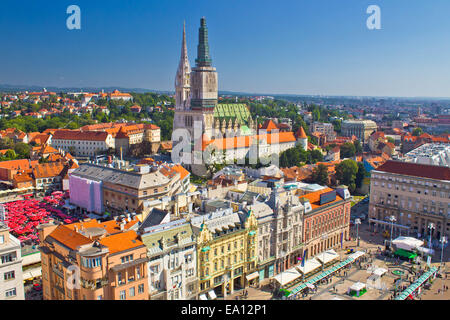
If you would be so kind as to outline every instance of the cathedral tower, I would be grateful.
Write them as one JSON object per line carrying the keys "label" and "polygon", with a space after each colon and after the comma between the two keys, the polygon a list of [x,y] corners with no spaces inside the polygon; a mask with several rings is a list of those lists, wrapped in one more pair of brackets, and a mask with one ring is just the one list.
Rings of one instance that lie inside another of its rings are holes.
{"label": "cathedral tower", "polygon": [[216,70],[212,65],[212,62],[209,51],[208,34],[208,30],[206,24],[206,20],[203,16],[201,19],[201,24],[199,30],[199,41],[197,49],[196,67],[192,69],[191,78],[191,109],[200,116],[195,118],[202,121],[203,131],[207,136],[211,137],[212,133],[214,117],[214,108],[216,107],[218,98],[218,78]]}
{"label": "cathedral tower", "polygon": [[173,130],[180,128],[185,128],[188,123],[189,125],[192,121],[192,117],[187,116],[187,112],[190,108],[190,89],[191,91],[190,78],[191,70],[188,58],[186,40],[185,23],[183,26],[183,31],[181,51],[181,55],[176,75],[175,82],[175,100],[176,100]]}
{"label": "cathedral tower", "polygon": [[176,110],[185,110],[189,108],[190,88],[190,76],[191,70],[188,58],[186,40],[185,23],[183,26],[183,36],[182,41],[181,56],[179,64],[177,71],[175,82],[176,96]]}

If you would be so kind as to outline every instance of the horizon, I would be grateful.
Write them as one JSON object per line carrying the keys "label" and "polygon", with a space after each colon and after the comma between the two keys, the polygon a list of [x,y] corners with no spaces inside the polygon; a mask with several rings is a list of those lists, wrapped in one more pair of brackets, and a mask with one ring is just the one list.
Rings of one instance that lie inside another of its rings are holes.
{"label": "horizon", "polygon": [[430,99],[450,99],[450,61],[446,58],[450,52],[450,47],[446,38],[450,25],[444,14],[450,10],[450,3],[443,0],[436,0],[431,7],[425,1],[409,2],[402,0],[391,3],[385,0],[376,1],[381,10],[381,30],[368,30],[366,26],[368,1],[356,0],[351,3],[335,3],[323,0],[320,4],[309,1],[284,1],[278,4],[262,0],[256,8],[248,1],[231,4],[222,2],[213,5],[203,0],[199,0],[195,6],[180,0],[167,3],[136,1],[132,5],[123,1],[109,1],[107,10],[100,4],[105,2],[90,3],[85,0],[77,1],[81,11],[81,30],[68,30],[66,25],[68,1],[59,1],[51,5],[39,5],[30,0],[25,1],[26,12],[18,3],[7,0],[0,15],[0,26],[9,34],[8,49],[0,52],[0,59],[5,62],[0,75],[0,83],[10,87],[103,88],[126,88],[152,91],[173,92],[175,75],[180,56],[182,30],[185,19],[189,62],[194,66],[200,18],[206,16],[212,61],[219,74],[219,91],[247,95],[343,97]]}

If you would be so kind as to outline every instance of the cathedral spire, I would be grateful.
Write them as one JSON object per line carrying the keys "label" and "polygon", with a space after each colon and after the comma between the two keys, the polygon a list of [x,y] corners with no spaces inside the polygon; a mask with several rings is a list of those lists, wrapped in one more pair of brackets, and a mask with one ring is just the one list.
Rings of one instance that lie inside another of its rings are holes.
{"label": "cathedral spire", "polygon": [[209,52],[208,35],[208,30],[206,25],[206,21],[205,17],[201,17],[201,25],[199,29],[199,43],[197,49],[197,54],[196,65],[199,67],[205,66],[206,67],[210,67],[212,62]]}
{"label": "cathedral spire", "polygon": [[185,25],[185,20],[183,23],[183,34],[182,41],[181,56],[181,60],[187,60],[188,55],[187,54],[186,36]]}

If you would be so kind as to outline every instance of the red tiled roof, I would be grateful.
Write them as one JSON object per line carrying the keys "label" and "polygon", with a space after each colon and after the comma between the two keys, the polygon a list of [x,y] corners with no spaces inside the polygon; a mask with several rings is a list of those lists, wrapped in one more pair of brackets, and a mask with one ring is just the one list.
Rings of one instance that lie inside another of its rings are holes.
{"label": "red tiled roof", "polygon": [[300,127],[296,133],[296,138],[307,138],[307,136],[302,126],[300,126]]}
{"label": "red tiled roof", "polygon": [[105,141],[107,138],[108,134],[107,132],[97,131],[81,131],[75,130],[71,131],[61,130],[57,130],[54,134],[52,139],[73,140],[99,141]]}
{"label": "red tiled roof", "polygon": [[386,163],[377,168],[377,171],[381,171],[391,173],[411,176],[427,178],[439,180],[450,180],[450,168],[447,167],[428,165],[396,161],[387,161]]}

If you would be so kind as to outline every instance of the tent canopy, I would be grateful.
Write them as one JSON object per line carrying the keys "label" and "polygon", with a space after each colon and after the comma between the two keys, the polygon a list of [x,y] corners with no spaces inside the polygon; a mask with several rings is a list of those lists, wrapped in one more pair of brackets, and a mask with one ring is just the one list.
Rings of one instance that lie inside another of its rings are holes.
{"label": "tent canopy", "polygon": [[423,246],[424,242],[418,239],[411,237],[400,236],[391,242],[399,249],[402,249],[406,250],[411,251],[419,247]]}
{"label": "tent canopy", "polygon": [[250,281],[258,277],[259,277],[259,272],[257,271],[255,272],[254,272],[246,276],[246,278],[249,282]]}
{"label": "tent canopy", "polygon": [[306,261],[303,267],[301,265],[296,267],[298,271],[305,275],[313,271],[322,266],[322,264],[314,258],[313,258]]}
{"label": "tent canopy", "polygon": [[365,288],[366,286],[365,284],[361,282],[356,282],[358,283],[354,283],[350,288],[350,290],[355,291],[359,291]]}
{"label": "tent canopy", "polygon": [[208,300],[205,294],[202,294],[199,296],[200,300]]}
{"label": "tent canopy", "polygon": [[332,249],[327,251],[326,251],[323,253],[318,254],[315,258],[321,262],[325,264],[326,264],[334,260],[339,259],[339,255]]}
{"label": "tent canopy", "polygon": [[275,276],[274,279],[282,286],[283,286],[295,280],[300,277],[301,277],[301,275],[294,267]]}
{"label": "tent canopy", "polygon": [[388,270],[384,268],[378,268],[374,270],[373,273],[374,274],[381,277],[384,273],[385,274]]}
{"label": "tent canopy", "polygon": [[214,291],[215,290],[212,290],[208,292],[208,294],[212,300],[216,299],[217,297]]}
{"label": "tent canopy", "polygon": [[432,255],[434,254],[434,250],[432,249],[427,248],[423,247],[418,247],[417,249],[418,251],[428,255]]}
{"label": "tent canopy", "polygon": [[354,253],[349,255],[348,258],[349,259],[355,260],[364,255],[366,253],[362,251],[358,251]]}

